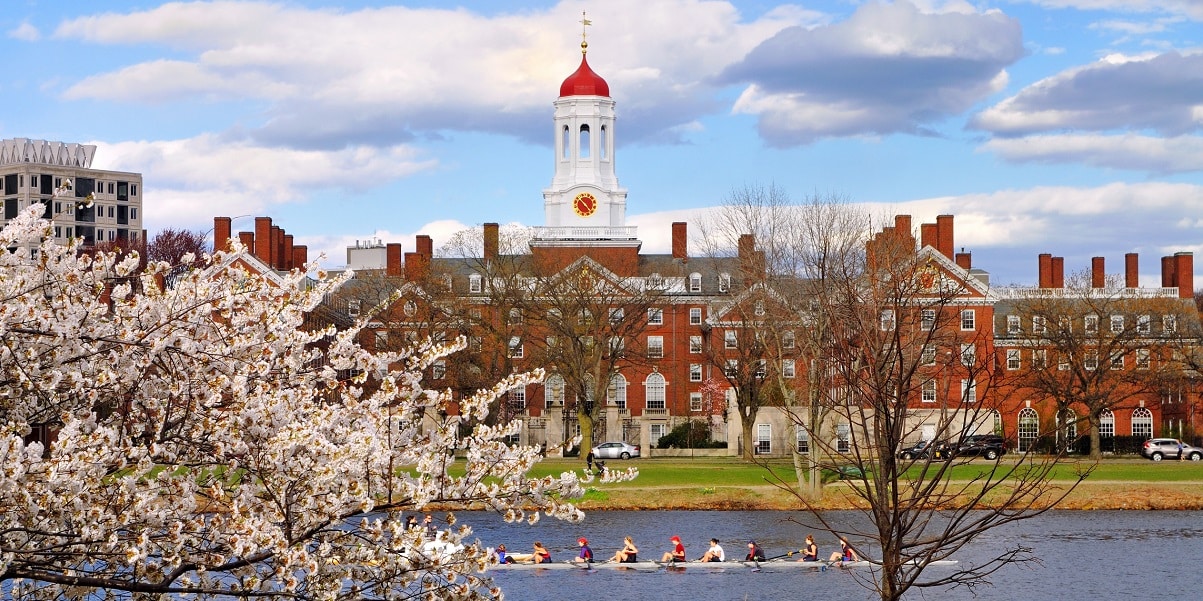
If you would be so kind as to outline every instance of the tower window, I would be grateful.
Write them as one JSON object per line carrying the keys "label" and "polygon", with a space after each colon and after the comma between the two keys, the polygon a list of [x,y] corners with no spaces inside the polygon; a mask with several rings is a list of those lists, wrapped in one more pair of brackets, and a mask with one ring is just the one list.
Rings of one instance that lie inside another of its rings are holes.
{"label": "tower window", "polygon": [[562,158],[567,160],[570,156],[570,132],[569,127],[565,125],[562,132],[562,139],[561,143],[562,147]]}
{"label": "tower window", "polygon": [[582,124],[580,127],[579,152],[579,157],[582,158],[590,158],[590,127],[586,124]]}
{"label": "tower window", "polygon": [[607,129],[605,125],[600,127],[599,148],[599,155],[602,160],[606,160],[608,158],[607,151]]}

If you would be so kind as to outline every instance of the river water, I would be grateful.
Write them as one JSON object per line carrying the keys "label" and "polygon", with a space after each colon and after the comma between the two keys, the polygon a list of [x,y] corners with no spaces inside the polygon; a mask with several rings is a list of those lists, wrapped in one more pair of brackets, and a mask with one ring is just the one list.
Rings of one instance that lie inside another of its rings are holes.
{"label": "river water", "polygon": [[[942,601],[976,598],[982,601],[1151,598],[1162,599],[1203,599],[1203,512],[1057,511],[988,532],[954,557],[964,564],[977,565],[1017,545],[1032,548],[1043,565],[1008,566],[991,576],[992,584],[970,591],[964,588],[912,590],[907,599]],[[543,541],[558,562],[576,556],[576,538],[586,536],[599,559],[609,558],[628,534],[634,538],[642,559],[656,559],[670,547],[669,536],[680,535],[692,560],[703,553],[711,537],[720,539],[729,557],[743,558],[749,537],[757,540],[769,556],[800,548],[806,533],[814,533],[824,558],[839,546],[833,537],[807,525],[807,513],[799,512],[591,511],[583,523],[570,524],[547,518],[534,525],[506,524],[496,515],[484,513],[457,513],[460,522],[472,525],[475,537],[488,547],[504,541],[511,552],[528,552],[535,540]],[[875,594],[858,581],[866,571],[850,570],[758,572],[730,566],[720,571],[649,572],[562,570],[495,571],[490,573],[510,600],[698,601],[746,601],[796,599],[871,600]],[[856,512],[830,512],[824,515],[840,524],[858,523],[864,518]],[[867,541],[851,539],[854,545],[865,548]],[[928,567],[933,571],[950,568]]]}

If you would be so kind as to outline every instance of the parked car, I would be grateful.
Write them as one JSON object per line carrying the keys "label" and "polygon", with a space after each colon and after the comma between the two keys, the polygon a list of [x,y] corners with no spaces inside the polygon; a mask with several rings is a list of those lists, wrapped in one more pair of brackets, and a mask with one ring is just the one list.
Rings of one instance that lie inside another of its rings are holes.
{"label": "parked car", "polygon": [[934,453],[936,458],[948,458],[951,454],[951,447],[945,441],[922,441],[912,446],[899,450],[898,455],[899,458],[908,460],[912,459],[929,458]]}
{"label": "parked car", "polygon": [[995,434],[978,434],[968,436],[961,442],[956,451],[956,456],[979,456],[992,461],[1006,453],[1005,441],[1003,437]]}
{"label": "parked car", "polygon": [[627,459],[640,457],[640,447],[635,445],[631,445],[625,442],[605,442],[591,449],[595,459]]}
{"label": "parked car", "polygon": [[1177,439],[1169,438],[1154,438],[1145,441],[1141,449],[1141,455],[1154,461],[1160,461],[1164,458],[1179,459],[1184,458],[1193,461],[1200,461],[1203,457],[1203,448],[1184,444]]}

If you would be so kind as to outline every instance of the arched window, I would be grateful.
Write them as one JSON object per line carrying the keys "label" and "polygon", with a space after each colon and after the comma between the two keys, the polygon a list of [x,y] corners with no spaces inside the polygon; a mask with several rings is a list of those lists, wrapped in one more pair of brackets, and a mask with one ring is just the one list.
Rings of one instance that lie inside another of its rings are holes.
{"label": "arched window", "polygon": [[602,125],[600,129],[599,148],[599,155],[602,160],[606,160],[608,158],[607,139],[607,129],[605,125]]}
{"label": "arched window", "polygon": [[1133,436],[1137,437],[1152,438],[1152,414],[1147,408],[1141,407],[1133,410],[1131,427]]}
{"label": "arched window", "polygon": [[562,158],[566,159],[570,158],[570,128],[565,124],[562,131],[562,138],[561,142],[562,146]]}
{"label": "arched window", "polygon": [[666,389],[666,383],[664,378],[661,374],[653,372],[645,379],[645,396],[647,409],[657,409],[661,410],[665,409]]}
{"label": "arched window", "polygon": [[1113,438],[1115,435],[1115,420],[1114,415],[1111,410],[1105,409],[1100,415],[1100,437],[1107,438]]}
{"label": "arched window", "polygon": [[610,384],[607,390],[607,403],[613,405],[620,409],[625,409],[627,400],[627,382],[624,376],[620,374],[615,374],[611,379]]}
{"label": "arched window", "polygon": [[549,407],[563,405],[565,393],[565,381],[560,375],[553,375],[546,380],[544,391],[545,406]]}
{"label": "arched window", "polygon": [[700,273],[695,272],[690,274],[689,279],[689,292],[701,292],[702,286],[702,277]]}
{"label": "arched window", "polygon": [[1031,450],[1039,434],[1039,418],[1038,413],[1033,409],[1029,407],[1020,410],[1018,417],[1018,452],[1027,452]]}
{"label": "arched window", "polygon": [[590,129],[587,123],[580,126],[579,151],[579,157],[583,159],[590,157]]}

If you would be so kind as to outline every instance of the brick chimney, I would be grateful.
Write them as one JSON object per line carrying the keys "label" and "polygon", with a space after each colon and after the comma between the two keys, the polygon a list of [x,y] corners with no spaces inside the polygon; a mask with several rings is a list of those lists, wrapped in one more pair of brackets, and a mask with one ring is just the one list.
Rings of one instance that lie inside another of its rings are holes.
{"label": "brick chimney", "polygon": [[920,245],[924,247],[929,246],[936,248],[938,239],[937,233],[937,224],[929,223],[925,223],[920,225],[921,235],[921,240]]}
{"label": "brick chimney", "polygon": [[1125,286],[1128,288],[1137,288],[1140,286],[1139,281],[1138,253],[1127,253],[1125,256]]}
{"label": "brick chimney", "polygon": [[283,229],[278,226],[273,225],[271,229],[272,242],[271,247],[271,256],[268,264],[274,269],[281,269],[281,255],[283,251]]}
{"label": "brick chimney", "polygon": [[971,269],[971,253],[967,252],[956,253],[955,261],[958,266],[967,271]]}
{"label": "brick chimney", "polygon": [[487,263],[496,260],[499,255],[499,224],[495,223],[485,223],[483,227],[483,242],[484,258]]}
{"label": "brick chimney", "polygon": [[257,258],[271,266],[272,249],[273,245],[272,234],[272,221],[270,217],[256,217],[254,236],[255,244],[252,250],[252,254]]}
{"label": "brick chimney", "polygon": [[404,254],[404,272],[406,281],[420,281],[425,279],[429,273],[429,267],[430,263],[429,258],[419,252],[409,252]]}
{"label": "brick chimney", "polygon": [[672,241],[671,252],[674,259],[686,260],[688,258],[687,249],[687,222],[672,222]]}
{"label": "brick chimney", "polygon": [[416,238],[416,251],[428,259],[433,258],[433,244],[431,236],[427,235],[418,235]]}
{"label": "brick chimney", "polygon": [[738,241],[738,256],[740,268],[744,275],[745,285],[763,276],[763,253],[757,253],[755,250],[755,237],[751,234],[741,234]]}
{"label": "brick chimney", "polygon": [[293,265],[299,268],[303,268],[308,264],[307,255],[307,245],[293,245],[292,258]]}
{"label": "brick chimney", "polygon": [[1103,288],[1106,286],[1105,265],[1105,257],[1093,257],[1092,260],[1091,283],[1092,288]]}
{"label": "brick chimney", "polygon": [[230,217],[214,217],[214,240],[213,249],[215,252],[220,251],[227,251],[229,247],[229,242],[231,234],[232,220]]}
{"label": "brick chimney", "polygon": [[1178,288],[1179,292],[1179,298],[1193,298],[1194,291],[1193,286],[1193,252],[1177,252],[1173,257],[1174,266],[1176,279],[1175,284]]}
{"label": "brick chimney", "polygon": [[239,241],[247,251],[254,255],[255,253],[255,234],[252,232],[238,232]]}
{"label": "brick chimney", "polygon": [[291,270],[296,266],[293,261],[294,236],[290,234],[285,234],[283,237],[283,250],[280,257],[281,269],[284,270]]}
{"label": "brick chimney", "polygon": [[1162,268],[1161,273],[1162,276],[1161,281],[1161,287],[1174,287],[1176,279],[1175,270],[1176,265],[1172,257],[1166,256],[1161,258],[1161,264]]}
{"label": "brick chimney", "polygon": [[953,258],[954,254],[954,228],[953,223],[954,219],[954,215],[939,215],[937,218],[937,250],[947,258]]}
{"label": "brick chimney", "polygon": [[1052,257],[1050,262],[1051,272],[1051,287],[1056,288],[1064,288],[1064,257]]}
{"label": "brick chimney", "polygon": [[1051,254],[1047,253],[1038,254],[1038,288],[1052,288],[1051,263]]}
{"label": "brick chimney", "polygon": [[399,277],[403,274],[402,257],[402,245],[399,243],[388,243],[386,246],[386,276]]}

